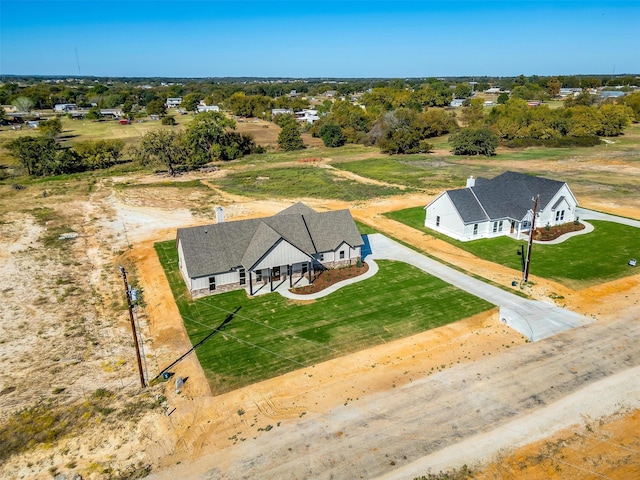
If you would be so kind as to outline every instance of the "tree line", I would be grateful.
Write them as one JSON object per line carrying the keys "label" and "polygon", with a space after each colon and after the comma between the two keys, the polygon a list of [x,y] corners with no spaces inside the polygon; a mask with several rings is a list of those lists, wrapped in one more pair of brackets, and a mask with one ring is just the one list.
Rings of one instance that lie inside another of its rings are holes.
{"label": "tree line", "polygon": [[[255,144],[252,137],[235,132],[235,121],[218,112],[204,112],[195,116],[192,122],[183,131],[163,130],[150,131],[142,137],[139,144],[128,149],[132,159],[143,165],[159,164],[167,168],[170,173],[174,174],[181,169],[194,169],[215,160],[232,160],[251,153],[263,153],[263,148]],[[70,147],[64,147],[54,139],[62,131],[59,118],[40,123],[40,136],[25,136],[14,139],[4,144],[10,153],[26,171],[28,175],[39,176],[48,176],[107,168],[121,161],[125,145],[122,140],[113,139],[77,142]],[[46,126],[50,122],[58,128]]]}

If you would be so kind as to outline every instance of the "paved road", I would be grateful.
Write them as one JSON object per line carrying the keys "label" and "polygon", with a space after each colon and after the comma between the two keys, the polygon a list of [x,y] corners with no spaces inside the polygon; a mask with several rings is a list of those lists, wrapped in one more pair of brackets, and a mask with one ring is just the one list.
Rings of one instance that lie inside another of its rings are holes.
{"label": "paved road", "polygon": [[371,259],[385,259],[401,261],[412,265],[459,288],[499,306],[502,321],[531,340],[535,341],[552,336],[564,331],[591,323],[591,319],[546,302],[525,299],[501,289],[478,280],[416,252],[381,234],[368,235],[372,250]]}

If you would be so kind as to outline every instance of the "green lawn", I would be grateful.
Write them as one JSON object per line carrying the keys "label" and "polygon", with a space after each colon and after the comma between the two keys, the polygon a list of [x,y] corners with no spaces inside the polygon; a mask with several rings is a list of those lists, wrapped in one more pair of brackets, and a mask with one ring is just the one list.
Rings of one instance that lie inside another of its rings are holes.
{"label": "green lawn", "polygon": [[398,188],[366,184],[338,178],[326,169],[313,166],[297,166],[280,168],[254,169],[246,171],[231,171],[223,178],[216,182],[219,187],[225,191],[234,194],[265,198],[289,198],[306,197],[352,201],[366,200],[370,198],[400,194],[404,192]]}
{"label": "green lawn", "polygon": [[192,344],[202,339],[224,320],[229,312],[240,306],[239,312],[221,333],[214,336],[197,349],[197,355],[215,393],[224,392],[385,342],[408,336],[460,320],[489,309],[493,306],[407,264],[381,260],[378,274],[367,280],[345,287],[330,295],[308,304],[302,304],[285,299],[278,294],[269,294],[248,298],[245,291],[235,291],[191,301],[177,267],[177,255],[174,241],[156,243],[156,250],[162,263]]}
{"label": "green lawn", "polygon": [[[592,233],[571,238],[559,244],[553,245],[533,244],[530,274],[557,281],[574,289],[580,289],[637,273],[637,271],[626,265],[630,258],[640,258],[640,229],[609,222],[597,221],[589,221],[595,228]],[[521,268],[520,257],[516,254],[520,244],[526,243],[525,239],[519,241],[506,237],[461,242],[424,227],[424,210],[421,206],[387,213],[386,216],[448,242],[479,257],[517,270]]]}

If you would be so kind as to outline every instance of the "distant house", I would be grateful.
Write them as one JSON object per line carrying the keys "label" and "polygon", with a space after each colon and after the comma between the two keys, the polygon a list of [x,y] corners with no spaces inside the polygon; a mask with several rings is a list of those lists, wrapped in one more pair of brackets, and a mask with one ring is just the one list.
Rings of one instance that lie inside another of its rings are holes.
{"label": "distant house", "polygon": [[197,113],[208,112],[219,112],[220,110],[219,106],[217,105],[210,105],[212,106],[204,105],[197,105]]}
{"label": "distant house", "polygon": [[332,98],[336,97],[337,93],[337,91],[335,90],[329,90],[325,92],[325,97],[328,98]]}
{"label": "distant house", "polygon": [[77,105],[74,103],[66,103],[64,104],[55,104],[54,107],[54,112],[60,113],[64,112],[68,112],[72,111],[77,110]]}
{"label": "distant house", "polygon": [[470,177],[465,188],[445,191],[425,207],[426,212],[425,226],[456,239],[463,241],[513,234],[519,238],[521,233],[530,229],[533,216],[534,198],[539,194],[539,200],[536,221],[537,226],[552,226],[574,221],[577,200],[566,183],[559,181],[508,171],[492,179],[476,178]]}
{"label": "distant house", "polygon": [[192,298],[245,288],[251,296],[266,287],[271,291],[287,281],[291,288],[297,279],[308,276],[310,281],[314,271],[338,267],[355,263],[361,258],[361,248],[364,243],[349,210],[317,212],[302,203],[298,203],[270,217],[228,222],[224,222],[221,207],[218,211],[217,224],[178,229],[176,240],[180,271]]}
{"label": "distant house", "polygon": [[625,96],[625,92],[624,91],[616,90],[604,90],[600,92],[601,99],[602,98],[619,98]]}
{"label": "distant house", "polygon": [[319,119],[318,112],[312,109],[304,109],[294,114],[297,120],[301,121],[305,121],[312,124]]}
{"label": "distant house", "polygon": [[450,106],[453,107],[459,107],[463,106],[464,99],[454,99],[450,102]]}
{"label": "distant house", "polygon": [[293,114],[293,110],[292,109],[284,108],[275,108],[271,110],[272,117],[273,116],[284,114]]}
{"label": "distant house", "polygon": [[167,98],[166,103],[166,107],[169,108],[175,108],[179,106],[182,102],[182,98],[180,97],[175,97],[171,98]]}
{"label": "distant house", "polygon": [[121,109],[100,109],[100,115],[104,117],[115,118],[119,118],[123,115]]}

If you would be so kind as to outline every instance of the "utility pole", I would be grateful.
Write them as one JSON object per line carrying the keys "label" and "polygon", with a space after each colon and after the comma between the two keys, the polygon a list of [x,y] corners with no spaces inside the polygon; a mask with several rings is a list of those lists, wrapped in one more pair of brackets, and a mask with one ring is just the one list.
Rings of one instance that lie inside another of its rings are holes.
{"label": "utility pole", "polygon": [[128,305],[128,308],[136,353],[138,368],[140,377],[141,387],[145,389],[146,385],[142,365],[139,347],[137,332],[135,324],[133,312],[133,307],[128,283],[127,281],[126,272],[123,266],[120,266],[119,268],[123,278]]}
{"label": "utility pole", "polygon": [[531,254],[533,241],[533,237],[535,229],[535,221],[536,217],[539,198],[539,195],[536,195],[535,200],[532,219],[530,228],[528,245],[526,262],[525,263],[523,274],[523,283],[527,283],[529,274],[531,259]]}

